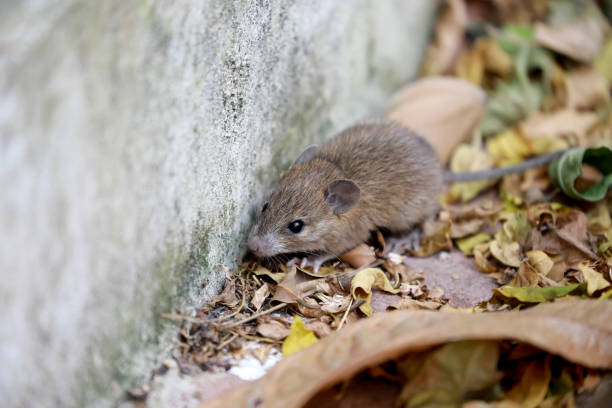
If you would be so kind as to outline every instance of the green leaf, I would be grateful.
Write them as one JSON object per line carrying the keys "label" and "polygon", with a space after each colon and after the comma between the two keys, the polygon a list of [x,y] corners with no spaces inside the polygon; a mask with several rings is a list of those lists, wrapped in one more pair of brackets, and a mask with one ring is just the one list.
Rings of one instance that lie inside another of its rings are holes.
{"label": "green leaf", "polygon": [[544,90],[539,84],[528,81],[524,83],[516,79],[508,84],[502,85],[489,95],[487,103],[485,115],[481,124],[481,130],[484,136],[488,136],[499,133],[516,122],[526,117],[531,113],[536,111],[540,106],[543,96]]}
{"label": "green leaf", "polygon": [[505,286],[495,289],[496,292],[506,297],[518,299],[519,301],[529,303],[538,303],[565,296],[580,287],[584,287],[587,285],[577,283],[564,286],[548,287],[544,288],[536,287],[521,287]]}
{"label": "green leaf", "polygon": [[[608,189],[612,184],[612,150],[608,147],[602,146],[595,148],[575,148],[570,150],[565,153],[558,159],[552,162],[549,167],[549,176],[554,185],[558,187],[567,195],[573,198],[592,202],[601,200],[605,196]],[[602,173],[603,177],[596,185],[583,192],[577,191],[574,186],[575,181],[582,173],[582,164],[587,164],[597,169]]]}

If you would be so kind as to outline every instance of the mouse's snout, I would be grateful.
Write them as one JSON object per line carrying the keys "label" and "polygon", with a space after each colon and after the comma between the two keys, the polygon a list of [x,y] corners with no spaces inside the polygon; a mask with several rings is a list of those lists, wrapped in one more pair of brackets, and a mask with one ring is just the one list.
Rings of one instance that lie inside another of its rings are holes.
{"label": "mouse's snout", "polygon": [[248,247],[255,255],[260,256],[269,256],[273,255],[272,250],[274,246],[271,237],[267,235],[260,236],[256,234],[249,236],[248,243]]}

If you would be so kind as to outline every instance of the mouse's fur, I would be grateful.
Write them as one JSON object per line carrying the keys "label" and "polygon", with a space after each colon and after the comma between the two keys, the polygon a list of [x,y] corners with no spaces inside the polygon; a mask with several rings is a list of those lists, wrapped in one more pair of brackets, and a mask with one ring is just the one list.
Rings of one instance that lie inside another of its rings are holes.
{"label": "mouse's fur", "polygon": [[[393,232],[402,232],[421,221],[436,209],[442,186],[442,167],[433,149],[426,141],[409,130],[391,122],[381,120],[361,123],[344,131],[318,149],[308,149],[282,177],[260,210],[249,238],[249,247],[260,255],[267,256],[291,252],[320,252],[337,255],[351,249],[368,239],[371,231],[377,228],[383,228]],[[348,212],[341,211],[328,199],[330,183],[338,179],[353,181],[358,187],[356,204],[354,192],[345,199],[349,201]],[[305,223],[302,232],[295,234],[289,230],[289,223],[300,219]]]}

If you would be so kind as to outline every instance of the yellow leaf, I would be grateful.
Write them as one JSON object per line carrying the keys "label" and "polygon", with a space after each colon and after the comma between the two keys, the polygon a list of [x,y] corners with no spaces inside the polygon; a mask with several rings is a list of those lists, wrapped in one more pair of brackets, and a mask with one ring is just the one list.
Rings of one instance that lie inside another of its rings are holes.
{"label": "yellow leaf", "polygon": [[600,73],[610,81],[612,81],[612,36],[608,38],[608,39],[594,63],[594,67],[596,71]]}
{"label": "yellow leaf", "polygon": [[530,362],[521,378],[519,383],[514,386],[511,390],[507,392],[505,398],[510,401],[518,403],[521,408],[534,408],[540,404],[546,396],[551,376],[548,359],[539,359]]}
{"label": "yellow leaf", "polygon": [[[450,161],[450,169],[454,172],[464,172],[490,169],[493,165],[493,161],[486,152],[469,145],[464,145],[459,146],[455,151]],[[486,180],[481,181],[454,183],[451,187],[449,192],[452,199],[464,202],[474,198],[478,193],[495,183],[496,181]]]}
{"label": "yellow leaf", "polygon": [[501,230],[495,235],[496,240],[502,245],[508,243],[514,242],[523,243],[528,239],[531,229],[531,227],[523,211],[512,213],[504,223]]}
{"label": "yellow leaf", "polygon": [[289,355],[301,350],[318,341],[318,339],[313,332],[305,327],[303,322],[299,316],[295,316],[290,329],[290,334],[284,341],[282,345],[282,352],[284,356]]}
{"label": "yellow leaf", "polygon": [[394,294],[398,293],[399,289],[393,288],[383,271],[377,268],[368,268],[359,272],[351,281],[351,294],[355,300],[364,300],[365,302],[359,307],[362,312],[368,316],[372,316],[372,310],[370,305],[370,301],[372,296],[372,287],[376,286],[381,289]]}
{"label": "yellow leaf", "polygon": [[507,244],[501,245],[496,241],[490,241],[489,248],[493,256],[498,260],[506,265],[516,267],[520,267],[520,247],[518,243],[514,242]]}
{"label": "yellow leaf", "polygon": [[482,55],[477,49],[473,49],[462,54],[455,65],[455,73],[457,77],[464,79],[477,85],[480,85],[484,76],[484,63]]}
{"label": "yellow leaf", "polygon": [[489,234],[482,232],[477,234],[460,239],[455,241],[457,246],[463,253],[467,255],[471,255],[475,246],[479,244],[487,242],[491,239]]}
{"label": "yellow leaf", "polygon": [[592,209],[587,212],[587,227],[590,232],[597,233],[604,233],[612,227],[612,220],[610,216],[610,212],[606,205],[604,201],[600,201]]}
{"label": "yellow leaf", "polygon": [[545,276],[547,276],[554,264],[554,263],[546,253],[540,250],[533,250],[526,253],[530,265],[539,273]]}
{"label": "yellow leaf", "polygon": [[527,157],[533,154],[532,148],[521,136],[516,130],[507,130],[487,140],[486,147],[489,154],[495,161],[499,165],[504,166],[514,164],[522,161]]}
{"label": "yellow leaf", "polygon": [[606,288],[611,285],[603,276],[602,274],[596,271],[588,266],[588,262],[582,262],[578,265],[578,269],[582,272],[584,278],[587,283],[587,291],[588,295],[591,295],[598,290]]}

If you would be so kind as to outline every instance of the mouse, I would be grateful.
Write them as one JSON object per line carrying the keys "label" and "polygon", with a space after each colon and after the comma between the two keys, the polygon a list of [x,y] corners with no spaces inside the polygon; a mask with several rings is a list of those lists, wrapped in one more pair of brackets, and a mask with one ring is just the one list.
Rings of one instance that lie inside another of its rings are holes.
{"label": "mouse", "polygon": [[258,210],[255,221],[248,238],[248,248],[258,257],[273,257],[279,254],[300,252],[308,254],[303,259],[293,258],[287,264],[299,263],[303,267],[311,266],[316,273],[325,261],[332,259],[366,241],[374,229],[383,229],[393,233],[401,234],[422,221],[437,209],[439,196],[443,187],[443,168],[434,149],[426,140],[412,131],[394,122],[380,119],[362,122],[348,128],[321,146],[311,146],[304,150],[281,178]]}
{"label": "mouse", "polygon": [[257,256],[265,258],[287,253],[306,253],[304,258],[293,257],[286,265],[297,263],[303,268],[311,266],[316,273],[324,262],[334,258],[366,241],[374,230],[378,229],[401,235],[433,214],[439,208],[438,199],[445,183],[494,179],[550,163],[569,149],[559,151],[530,159],[516,165],[474,172],[444,172],[443,167],[434,149],[424,138],[398,123],[384,119],[375,119],[356,124],[343,131],[321,146],[311,146],[305,149],[281,178],[258,210],[255,221],[248,238],[248,249]]}

